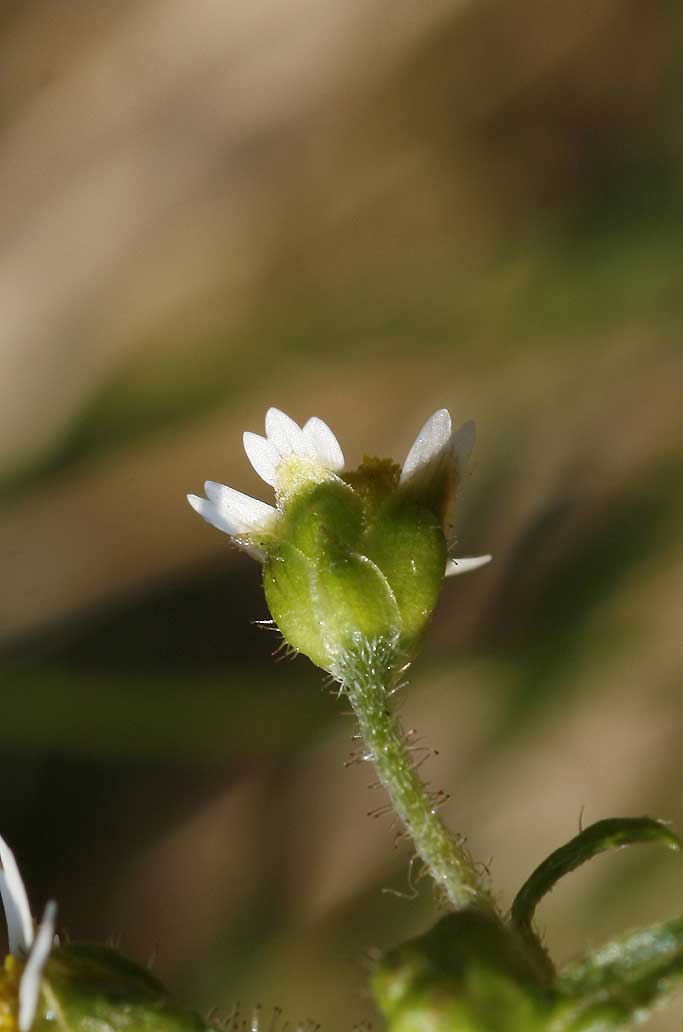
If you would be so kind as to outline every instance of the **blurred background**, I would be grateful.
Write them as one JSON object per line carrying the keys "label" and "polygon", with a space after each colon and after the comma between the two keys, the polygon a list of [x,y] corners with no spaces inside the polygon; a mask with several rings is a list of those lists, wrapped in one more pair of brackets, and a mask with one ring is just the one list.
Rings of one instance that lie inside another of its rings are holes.
{"label": "blurred background", "polygon": [[[535,864],[584,825],[605,816],[651,814],[683,826],[681,551],[683,252],[683,30],[681,7],[667,0],[425,0],[260,0],[5,0],[0,15],[0,520],[2,653],[0,827],[20,858],[36,910],[53,895],[72,938],[115,939],[199,1010],[260,1002],[338,1032],[375,1017],[365,984],[371,952],[428,927],[438,911],[426,881],[410,888],[407,845],[397,844],[391,819],[366,816],[381,803],[369,768],[345,767],[353,725],[307,660],[274,663],[275,638],[252,623],[266,615],[257,567],[191,511],[183,496],[211,478],[269,499],[240,447],[243,429],[257,430],[272,403],[301,421],[316,413],[334,427],[351,467],[367,452],[402,459],[421,423],[438,406],[479,424],[474,470],[459,507],[461,554],[496,553],[488,569],[447,583],[424,650],[401,701],[404,721],[440,752],[422,770],[433,785],[452,794],[442,813],[490,870],[504,908]],[[618,932],[683,912],[683,868],[677,856],[645,847],[601,858],[563,883],[538,912],[550,948],[560,962]],[[651,1027],[680,1028],[683,999]]]}

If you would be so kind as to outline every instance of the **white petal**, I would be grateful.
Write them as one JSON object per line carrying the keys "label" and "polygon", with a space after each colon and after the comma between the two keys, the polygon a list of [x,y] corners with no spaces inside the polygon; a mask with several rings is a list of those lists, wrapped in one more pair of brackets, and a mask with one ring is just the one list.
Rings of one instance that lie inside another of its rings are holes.
{"label": "white petal", "polygon": [[418,434],[404,462],[401,474],[400,481],[402,483],[412,476],[422,467],[428,463],[445,448],[451,437],[451,420],[447,409],[439,409],[426,422]]}
{"label": "white petal", "polygon": [[474,447],[476,435],[476,428],[473,420],[468,420],[458,429],[454,435],[454,451],[458,468],[461,473],[465,471],[467,467]]}
{"label": "white petal", "polygon": [[19,992],[19,1018],[18,1022],[19,1032],[29,1032],[34,1020],[41,989],[42,974],[54,941],[57,906],[55,902],[51,901],[47,905],[30,954],[20,981]]}
{"label": "white petal", "polygon": [[274,445],[280,455],[285,458],[292,454],[313,461],[317,460],[318,454],[314,443],[302,430],[296,422],[279,409],[271,407],[266,413],[265,426],[268,441]]}
{"label": "white petal", "polygon": [[243,442],[246,453],[254,469],[265,482],[274,487],[276,486],[277,476],[277,470],[281,462],[282,457],[280,453],[272,442],[252,432],[244,432],[243,437]]}
{"label": "white petal", "polygon": [[333,472],[341,472],[344,467],[344,456],[336,436],[325,422],[317,417],[311,417],[303,427],[303,432],[312,442],[317,452],[319,459],[326,468]]}
{"label": "white petal", "polygon": [[228,522],[234,523],[236,529],[231,533],[238,534],[262,530],[269,526],[277,515],[277,511],[273,506],[224,485],[210,481],[206,481],[204,486],[208,499],[214,504],[220,515]]}
{"label": "white petal", "polygon": [[227,534],[232,535],[239,533],[234,521],[225,518],[215,504],[205,498],[192,494],[188,494],[187,499],[192,508],[207,522],[218,529]]}
{"label": "white petal", "polygon": [[28,953],[34,940],[33,923],[27,893],[13,853],[5,841],[0,836],[0,861],[2,868],[0,875],[0,887],[8,931],[8,940],[10,953]]}
{"label": "white petal", "polygon": [[489,563],[493,559],[492,555],[488,554],[476,557],[465,557],[449,559],[446,564],[445,576],[448,577],[466,573],[477,569]]}
{"label": "white petal", "polygon": [[194,510],[211,525],[232,537],[235,544],[243,551],[251,557],[262,563],[264,562],[266,557],[264,551],[256,545],[250,543],[240,539],[243,534],[252,532],[252,528],[245,529],[244,523],[222,514],[218,506],[213,502],[199,496],[188,494],[187,499]]}

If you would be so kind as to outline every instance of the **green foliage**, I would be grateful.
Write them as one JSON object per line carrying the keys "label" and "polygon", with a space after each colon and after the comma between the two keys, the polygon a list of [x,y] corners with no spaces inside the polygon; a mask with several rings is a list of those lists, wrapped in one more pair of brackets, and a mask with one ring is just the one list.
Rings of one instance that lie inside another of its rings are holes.
{"label": "green foliage", "polygon": [[656,841],[662,843],[675,850],[680,850],[682,840],[665,824],[647,817],[635,818],[613,818],[600,821],[583,830],[580,834],[548,856],[536,869],[518,892],[511,910],[511,923],[532,953],[536,954],[542,966],[546,966],[550,963],[532,928],[532,921],[536,907],[544,895],[551,891],[558,880],[601,852],[634,844]]}
{"label": "green foliage", "polygon": [[683,984],[683,918],[678,918],[628,935],[609,944],[564,969],[557,979],[558,990],[568,998],[558,1009],[566,1021],[564,1027],[572,1032],[587,1032],[604,1028],[617,1028],[645,1018],[665,997]]}
{"label": "green foliage", "polygon": [[662,823],[646,817],[608,819],[595,823],[552,854],[536,869],[517,895],[507,924],[479,910],[462,911],[444,918],[425,935],[387,953],[374,974],[373,987],[377,1003],[388,1020],[391,1032],[594,1032],[620,1029],[646,1016],[655,1005],[683,983],[683,917],[623,937],[567,966],[557,975],[530,926],[536,905],[559,879],[604,850],[655,840],[678,851],[682,840]]}

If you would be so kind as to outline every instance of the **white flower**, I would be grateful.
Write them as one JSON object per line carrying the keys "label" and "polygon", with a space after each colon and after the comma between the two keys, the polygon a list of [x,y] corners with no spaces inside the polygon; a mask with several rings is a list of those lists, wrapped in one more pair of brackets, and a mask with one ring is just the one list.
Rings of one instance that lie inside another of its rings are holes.
{"label": "white flower", "polygon": [[[314,483],[336,478],[345,469],[343,452],[332,430],[319,417],[311,417],[302,428],[282,411],[270,407],[265,418],[265,438],[249,431],[243,434],[244,449],[253,467],[263,480],[275,489],[278,508],[211,480],[205,483],[206,499],[190,493],[187,497],[190,504],[207,522],[230,536],[240,548],[263,563],[266,557],[262,548],[251,539],[272,530],[283,505],[306,481]],[[422,427],[408,453],[400,474],[400,486],[411,489],[429,485],[436,478],[443,478],[447,486],[444,525],[450,553],[453,544],[452,517],[456,491],[466,471],[475,438],[474,422],[470,421],[454,432],[448,410],[442,409],[434,413]],[[488,563],[493,557],[486,555],[472,558],[448,558],[445,576],[467,572]]]}
{"label": "white flower", "polygon": [[7,926],[10,954],[26,962],[19,982],[18,1005],[18,1032],[29,1032],[34,1020],[41,989],[41,981],[44,968],[55,940],[56,902],[50,901],[46,906],[41,924],[36,933],[26,891],[13,852],[0,836],[0,888]]}
{"label": "white flower", "polygon": [[400,484],[406,486],[426,486],[435,478],[443,478],[447,485],[444,524],[449,551],[445,572],[446,577],[468,572],[487,564],[493,558],[489,554],[476,557],[453,558],[450,554],[455,545],[453,526],[453,515],[457,491],[467,471],[475,440],[475,423],[471,420],[465,422],[457,431],[453,431],[449,412],[445,409],[439,409],[423,425],[408,453],[401,471]]}
{"label": "white flower", "polygon": [[[321,419],[313,417],[301,428],[286,414],[275,408],[269,408],[265,421],[266,437],[248,431],[243,434],[244,448],[253,467],[265,482],[275,488],[277,499],[280,504],[306,481],[318,482],[335,476],[344,469],[344,456],[335,435]],[[278,509],[224,485],[207,480],[205,487],[207,499],[191,494],[187,496],[190,504],[207,522],[231,536],[237,545],[254,558],[264,562],[265,556],[262,550],[250,540],[250,535],[268,533],[278,517]]]}

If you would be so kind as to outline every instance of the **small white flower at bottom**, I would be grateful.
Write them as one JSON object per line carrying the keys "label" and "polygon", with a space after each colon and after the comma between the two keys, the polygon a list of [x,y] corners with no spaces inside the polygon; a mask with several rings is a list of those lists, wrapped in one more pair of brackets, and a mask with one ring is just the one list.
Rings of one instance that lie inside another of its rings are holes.
{"label": "small white flower at bottom", "polygon": [[13,853],[5,841],[0,836],[0,892],[5,913],[8,935],[9,952],[16,955],[29,953],[34,935],[33,922],[27,894]]}
{"label": "small white flower at bottom", "polygon": [[19,1032],[29,1032],[34,1019],[41,990],[43,972],[55,940],[55,925],[57,910],[57,903],[50,900],[47,904],[20,981],[19,996]]}
{"label": "small white flower at bottom", "polygon": [[7,924],[10,953],[26,962],[19,983],[18,1014],[18,1032],[30,1032],[35,1016],[40,995],[43,972],[55,940],[55,927],[57,904],[53,901],[48,902],[38,930],[35,935],[27,893],[13,853],[5,841],[0,836],[0,890]]}

